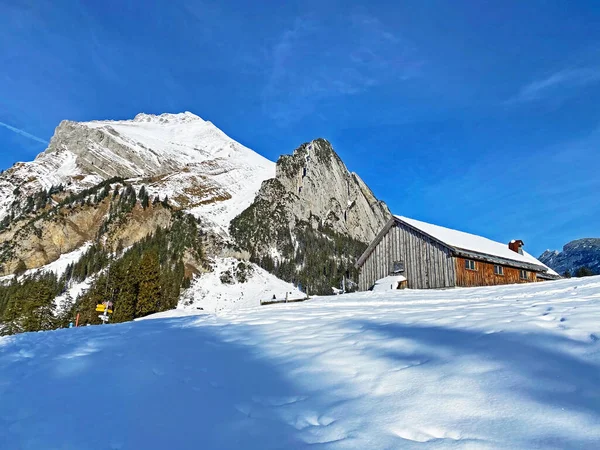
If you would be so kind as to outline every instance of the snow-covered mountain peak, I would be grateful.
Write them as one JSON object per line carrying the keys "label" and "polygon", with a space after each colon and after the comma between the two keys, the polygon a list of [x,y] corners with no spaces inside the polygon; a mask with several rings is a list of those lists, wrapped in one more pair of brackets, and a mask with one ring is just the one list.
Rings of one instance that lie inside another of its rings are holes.
{"label": "snow-covered mountain peak", "polygon": [[134,117],[133,122],[147,122],[165,124],[174,124],[187,123],[197,121],[204,121],[200,117],[188,111],[181,113],[165,113],[158,115],[149,114],[143,113],[139,113]]}
{"label": "snow-covered mountain peak", "polygon": [[210,211],[210,221],[217,224],[223,229],[227,229],[229,221],[248,206],[264,180],[275,176],[275,164],[257,153],[233,140],[213,124],[190,112],[173,114],[169,113],[155,115],[142,113],[129,120],[107,120],[83,122],[62,121],[57,128],[48,148],[33,161],[16,165],[0,177],[0,221],[6,215],[17,195],[25,196],[60,185],[76,192],[113,177],[141,179],[153,195],[168,196],[174,206],[194,210],[194,214],[203,216]]}

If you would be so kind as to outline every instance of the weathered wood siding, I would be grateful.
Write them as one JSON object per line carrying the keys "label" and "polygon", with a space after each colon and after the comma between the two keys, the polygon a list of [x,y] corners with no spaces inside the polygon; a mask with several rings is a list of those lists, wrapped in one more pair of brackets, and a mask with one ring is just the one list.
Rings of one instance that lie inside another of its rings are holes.
{"label": "weathered wood siding", "polygon": [[359,290],[368,290],[377,280],[392,274],[394,261],[403,261],[405,270],[402,274],[407,278],[407,288],[416,289],[455,287],[455,265],[454,260],[449,249],[436,241],[402,223],[395,223],[383,237],[366,259],[360,269],[359,280]]}
{"label": "weathered wood siding", "polygon": [[510,284],[533,282],[537,281],[536,273],[532,271],[528,271],[528,276],[526,280],[520,278],[520,269],[503,265],[502,264],[504,275],[498,275],[494,273],[494,264],[475,260],[476,264],[476,270],[466,269],[465,264],[466,258],[456,257],[456,286],[464,287],[483,286]]}

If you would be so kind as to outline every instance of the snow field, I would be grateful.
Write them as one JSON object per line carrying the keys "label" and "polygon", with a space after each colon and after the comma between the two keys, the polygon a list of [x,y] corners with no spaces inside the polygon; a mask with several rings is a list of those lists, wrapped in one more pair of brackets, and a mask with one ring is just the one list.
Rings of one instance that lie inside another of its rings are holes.
{"label": "snow field", "polygon": [[328,449],[458,448],[463,449],[599,448],[600,436],[600,277],[522,285],[436,291],[396,291],[315,298],[303,303],[287,304],[187,317],[173,317],[130,323],[18,335],[0,339],[0,448],[121,449],[281,449],[285,448]]}
{"label": "snow field", "polygon": [[178,306],[178,310],[187,315],[191,311],[202,309],[203,311],[220,314],[222,312],[260,306],[261,300],[271,300],[274,294],[278,300],[284,300],[287,292],[289,299],[305,298],[305,294],[300,291],[292,284],[281,280],[255,264],[247,264],[252,268],[248,276],[248,281],[241,283],[233,277],[233,284],[223,283],[220,278],[224,272],[234,270],[240,261],[234,258],[215,258],[211,271],[195,278],[190,288],[183,294]]}

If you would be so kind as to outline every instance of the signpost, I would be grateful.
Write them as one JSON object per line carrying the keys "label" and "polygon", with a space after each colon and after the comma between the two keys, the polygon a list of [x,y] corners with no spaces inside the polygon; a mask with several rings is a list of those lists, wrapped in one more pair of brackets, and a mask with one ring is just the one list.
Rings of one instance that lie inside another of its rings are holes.
{"label": "signpost", "polygon": [[102,321],[103,325],[109,321],[109,317],[108,314],[112,314],[113,312],[112,308],[113,304],[113,303],[109,301],[106,301],[101,304],[96,305],[96,312],[100,312],[104,313],[98,316]]}

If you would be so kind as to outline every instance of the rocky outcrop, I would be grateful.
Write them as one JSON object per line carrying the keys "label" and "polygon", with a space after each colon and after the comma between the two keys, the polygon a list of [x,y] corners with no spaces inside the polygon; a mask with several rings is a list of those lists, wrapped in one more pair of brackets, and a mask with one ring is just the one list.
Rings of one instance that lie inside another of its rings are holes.
{"label": "rocky outcrop", "polygon": [[[76,156],[75,164],[80,172],[86,174],[97,174],[103,179],[119,176],[125,178],[163,173],[175,168],[174,164],[160,161],[165,165],[159,164],[152,160],[143,158],[139,152],[134,152],[131,146],[136,144],[123,137],[113,128],[109,126],[95,128],[88,125],[70,121],[62,121],[56,131],[45,154],[59,153],[67,151],[72,153]],[[38,158],[44,158],[44,153]]]}
{"label": "rocky outcrop", "polygon": [[378,201],[371,191],[356,173],[350,173],[329,142],[322,138],[300,146],[292,155],[284,155],[279,158],[276,169],[276,178],[283,186],[287,193],[294,195],[290,206],[292,214],[296,220],[305,221],[320,219],[322,225],[363,242],[370,242],[380,230],[384,223],[390,218],[391,214],[385,203]]}
{"label": "rocky outcrop", "polygon": [[159,227],[166,228],[170,224],[171,211],[160,204],[150,205],[145,210],[138,203],[132,210],[113,221],[108,221],[111,204],[111,199],[106,199],[97,204],[69,205],[58,208],[50,214],[43,214],[39,218],[22,224],[18,223],[0,234],[0,276],[13,274],[20,264],[26,269],[34,269],[55,261],[63,254],[76,250],[86,243],[100,240],[110,251],[115,251],[118,247],[127,248],[152,233]]}
{"label": "rocky outcrop", "polygon": [[[349,172],[328,141],[320,139],[301,145],[290,155],[282,155],[277,162],[276,171],[276,178],[264,182],[253,205],[235,220],[232,229],[237,233],[239,224],[252,215],[255,222],[260,222],[262,216],[266,219],[271,219],[271,227],[277,227],[277,223],[285,223],[291,231],[299,222],[310,223],[313,228],[323,227],[365,243],[370,242],[392,215],[384,202],[378,201],[370,190],[357,174]],[[265,228],[270,228],[269,223],[264,223]],[[263,242],[268,248],[271,242]],[[269,251],[265,247],[262,252]]]}
{"label": "rocky outcrop", "polygon": [[[277,162],[276,178],[265,181],[252,205],[231,222],[230,233],[240,247],[249,251],[255,261],[288,281],[295,280],[308,270],[309,261],[323,265],[319,270],[326,275],[323,279],[328,279],[320,290],[329,294],[333,282],[335,286],[344,275],[348,275],[356,259],[364,248],[375,236],[392,215],[384,202],[378,201],[363,181],[355,174],[349,172],[328,141],[317,139],[301,146],[290,155],[281,156]],[[313,257],[333,241],[337,242],[330,254],[322,253],[315,261]],[[317,239],[322,241],[321,249],[311,247]]]}
{"label": "rocky outcrop", "polygon": [[546,250],[538,259],[543,263],[550,267],[561,275],[568,271],[573,275],[577,269],[585,267],[589,269],[596,274],[600,274],[600,238],[585,238],[572,241],[566,244],[563,248],[562,252],[556,251]]}

